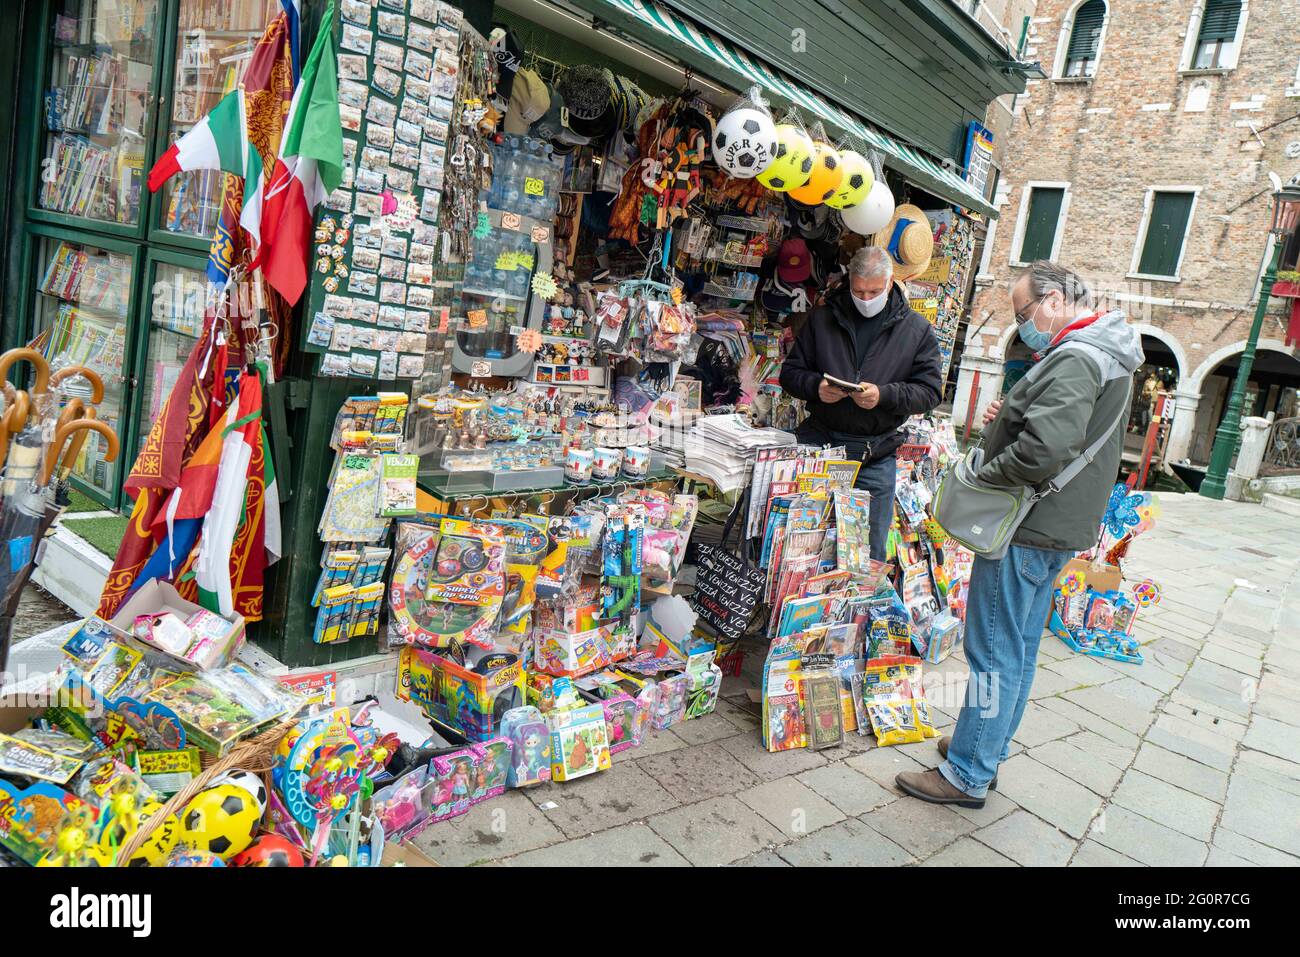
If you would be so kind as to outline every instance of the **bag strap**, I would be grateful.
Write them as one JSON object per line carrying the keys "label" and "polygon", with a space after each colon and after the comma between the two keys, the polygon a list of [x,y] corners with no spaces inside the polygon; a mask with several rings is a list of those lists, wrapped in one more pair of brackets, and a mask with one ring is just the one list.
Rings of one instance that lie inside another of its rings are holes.
{"label": "bag strap", "polygon": [[1060,491],[1083,471],[1110,440],[1129,412],[1133,386],[1130,384],[1125,400],[1121,405],[1120,412],[1110,427],[1075,460],[1068,465],[1054,478],[1048,481],[1045,488],[1039,490],[1032,498],[1036,501],[1047,495]]}

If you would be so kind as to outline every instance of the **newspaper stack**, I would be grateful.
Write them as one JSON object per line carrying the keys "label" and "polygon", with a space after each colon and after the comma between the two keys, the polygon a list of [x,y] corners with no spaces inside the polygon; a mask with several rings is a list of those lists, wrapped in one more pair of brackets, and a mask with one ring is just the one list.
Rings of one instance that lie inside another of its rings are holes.
{"label": "newspaper stack", "polygon": [[727,492],[743,488],[748,484],[754,462],[760,450],[796,445],[795,436],[777,429],[754,429],[744,417],[736,414],[702,416],[686,436],[684,450],[687,470],[707,478],[714,482],[720,491]]}

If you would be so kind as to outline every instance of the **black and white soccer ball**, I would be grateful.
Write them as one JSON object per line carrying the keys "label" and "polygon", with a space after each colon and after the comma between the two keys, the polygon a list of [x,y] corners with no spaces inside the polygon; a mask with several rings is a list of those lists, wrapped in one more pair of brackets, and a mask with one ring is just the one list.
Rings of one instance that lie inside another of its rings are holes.
{"label": "black and white soccer ball", "polygon": [[715,161],[729,176],[745,179],[752,178],[765,170],[776,157],[777,143],[775,125],[767,112],[748,106],[743,106],[731,110],[720,119],[716,125],[713,140],[713,154]]}

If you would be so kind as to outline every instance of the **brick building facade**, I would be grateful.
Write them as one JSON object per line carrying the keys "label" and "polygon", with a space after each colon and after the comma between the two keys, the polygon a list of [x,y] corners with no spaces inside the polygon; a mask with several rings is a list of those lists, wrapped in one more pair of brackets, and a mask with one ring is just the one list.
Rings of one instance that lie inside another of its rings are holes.
{"label": "brick building facade", "polygon": [[[1140,328],[1152,369],[1141,369],[1139,383],[1154,369],[1169,369],[1177,407],[1168,442],[1166,460],[1205,463],[1254,311],[1263,267],[1272,247],[1267,234],[1274,175],[1286,181],[1300,171],[1300,47],[1295,36],[1300,0],[1038,0],[1025,59],[1039,59],[1048,79],[1033,81],[1017,99],[1002,148],[997,200],[1002,217],[992,226],[979,272],[954,406],[956,420],[963,422],[977,372],[977,410],[996,396],[1014,329],[1008,289],[1022,262],[1053,257],[1083,273],[1105,305],[1123,308]],[[1274,300],[1262,334],[1246,414],[1295,415],[1300,353],[1284,344],[1291,300]],[[1299,238],[1287,242],[1282,269],[1294,269]]]}

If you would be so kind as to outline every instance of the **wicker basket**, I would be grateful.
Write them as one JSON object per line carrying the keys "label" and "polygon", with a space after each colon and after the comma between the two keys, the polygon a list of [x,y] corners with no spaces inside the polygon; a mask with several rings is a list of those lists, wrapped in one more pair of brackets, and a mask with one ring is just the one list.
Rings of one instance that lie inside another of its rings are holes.
{"label": "wicker basket", "polygon": [[180,810],[199,792],[203,790],[219,775],[234,768],[246,769],[263,775],[272,768],[273,757],[283,738],[299,722],[295,719],[284,722],[254,737],[238,743],[225,755],[204,767],[203,771],[168,800],[160,810],[143,823],[118,851],[117,862],[125,862],[140,849],[149,837],[166,819]]}

